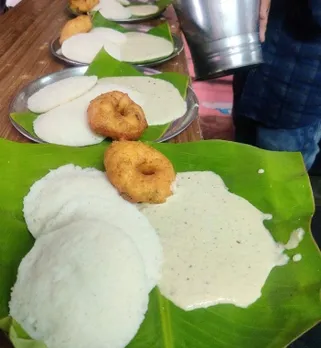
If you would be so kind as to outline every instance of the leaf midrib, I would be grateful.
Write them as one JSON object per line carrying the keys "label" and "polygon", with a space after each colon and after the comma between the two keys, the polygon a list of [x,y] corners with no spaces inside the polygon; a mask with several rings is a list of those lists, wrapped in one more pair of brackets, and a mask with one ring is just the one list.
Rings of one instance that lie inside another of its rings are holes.
{"label": "leaf midrib", "polygon": [[173,339],[172,326],[171,313],[169,303],[161,294],[159,289],[157,289],[158,294],[156,295],[158,296],[159,310],[161,323],[163,343],[163,347],[168,348],[174,348],[174,343]]}

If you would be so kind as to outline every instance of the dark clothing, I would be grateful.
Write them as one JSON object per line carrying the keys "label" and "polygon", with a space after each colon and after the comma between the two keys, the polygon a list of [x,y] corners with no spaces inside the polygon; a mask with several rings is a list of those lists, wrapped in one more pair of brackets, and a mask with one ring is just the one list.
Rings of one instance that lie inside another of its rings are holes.
{"label": "dark clothing", "polygon": [[4,11],[5,13],[7,9],[6,4],[6,0],[0,0],[0,14],[4,13]]}
{"label": "dark clothing", "polygon": [[306,39],[299,39],[292,32],[296,31],[300,34],[304,34],[304,27],[297,27],[292,22],[293,31],[286,29],[292,24],[288,24],[288,17],[293,9],[291,5],[296,1],[292,0],[272,0],[265,43],[262,45],[264,64],[240,76],[239,74],[234,78],[243,80],[243,87],[235,101],[234,109],[236,114],[245,116],[259,122],[266,127],[289,129],[307,126],[321,119],[321,0],[299,0],[310,4],[310,8],[306,7],[309,12],[304,19],[315,33],[312,38],[306,35]]}

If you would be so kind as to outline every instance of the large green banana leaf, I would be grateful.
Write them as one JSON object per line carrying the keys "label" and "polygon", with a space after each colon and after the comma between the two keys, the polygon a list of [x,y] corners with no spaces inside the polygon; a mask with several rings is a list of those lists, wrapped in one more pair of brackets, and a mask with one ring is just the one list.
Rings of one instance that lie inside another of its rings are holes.
{"label": "large green banana leaf", "polygon": [[[88,75],[96,75],[100,78],[106,77],[123,76],[144,76],[144,74],[131,65],[117,60],[110,56],[103,48],[97,55],[93,62],[90,64],[86,73]],[[170,72],[153,75],[154,78],[162,79],[171,83],[178,89],[183,98],[186,98],[188,83],[189,85],[189,77],[178,73]],[[13,120],[30,134],[36,136],[33,129],[33,122],[39,115],[28,111],[27,112],[13,113],[10,116]],[[154,126],[149,126],[142,136],[140,140],[151,141],[157,140],[164,134],[168,128],[169,124]],[[162,31],[165,28],[161,28]]]}
{"label": "large green banana leaf", "polygon": [[[262,297],[247,309],[238,308],[232,305],[218,305],[210,308],[186,312],[176,307],[162,296],[156,288],[151,294],[148,313],[137,335],[130,344],[128,348],[276,348],[285,347],[298,336],[321,320],[320,290],[321,286],[321,256],[309,230],[314,207],[311,189],[301,156],[299,154],[270,152],[244,145],[221,141],[202,141],[202,142],[179,144],[151,144],[170,158],[178,172],[210,170],[220,175],[231,191],[247,199],[263,212],[273,214],[273,219],[266,224],[276,241],[285,243],[294,229],[301,227],[307,232],[298,249],[287,252],[291,256],[300,252],[304,258],[298,263],[290,261],[288,265],[273,269],[263,289]],[[103,154],[107,144],[103,144],[84,148],[74,148],[50,145],[20,144],[0,139],[0,167],[1,171],[0,190],[0,219],[1,223],[0,236],[0,318],[8,315],[8,302],[11,288],[15,280],[17,268],[22,258],[34,244],[24,222],[22,212],[22,201],[32,183],[46,174],[49,170],[68,163],[72,163],[85,167],[94,167],[103,170]],[[42,344],[30,340],[20,327],[9,319],[0,320],[0,326],[10,332],[10,336],[16,348],[44,348]],[[259,168],[265,169],[264,174],[258,175]],[[95,325],[94,317],[87,325]]]}

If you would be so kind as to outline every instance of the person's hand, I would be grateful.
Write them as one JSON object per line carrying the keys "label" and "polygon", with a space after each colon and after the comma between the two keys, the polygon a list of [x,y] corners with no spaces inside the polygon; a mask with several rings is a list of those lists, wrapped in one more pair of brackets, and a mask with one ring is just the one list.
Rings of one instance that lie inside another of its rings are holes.
{"label": "person's hand", "polygon": [[268,18],[270,7],[271,0],[261,0],[260,8],[259,21],[259,31],[260,41],[263,42],[265,41],[265,35],[267,27]]}

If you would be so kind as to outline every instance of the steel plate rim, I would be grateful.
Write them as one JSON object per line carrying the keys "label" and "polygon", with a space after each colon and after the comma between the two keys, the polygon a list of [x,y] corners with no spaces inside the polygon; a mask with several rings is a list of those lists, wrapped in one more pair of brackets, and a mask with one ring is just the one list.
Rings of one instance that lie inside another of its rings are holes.
{"label": "steel plate rim", "polygon": [[[86,66],[78,66],[60,70],[60,71],[45,75],[44,75],[32,81],[22,88],[18,92],[15,96],[11,101],[9,105],[9,119],[13,127],[21,134],[28,139],[34,142],[43,144],[47,143],[47,142],[37,137],[32,135],[16,122],[11,116],[12,113],[18,112],[15,108],[15,104],[21,95],[29,88],[34,85],[41,84],[43,85],[41,86],[48,85],[41,82],[45,79],[54,79],[57,75],[62,74],[69,72],[69,77],[74,76],[79,76],[84,75],[88,67]],[[191,99],[192,106],[188,109],[187,109],[186,113],[179,118],[171,122],[166,130],[162,136],[152,142],[159,143],[165,142],[173,138],[181,133],[197,118],[199,106],[198,100],[193,88],[189,85],[187,89],[186,102]],[[159,70],[147,67],[137,67],[137,69],[149,75],[153,75],[161,73]],[[181,119],[186,119],[189,114],[188,120],[182,127],[178,127],[178,129],[171,133],[170,130],[174,123],[179,121]]]}
{"label": "steel plate rim", "polygon": [[[133,63],[125,62],[132,65],[133,65],[137,67],[151,67],[156,66],[171,60],[176,57],[183,51],[184,47],[183,41],[178,35],[174,34],[172,34],[173,39],[174,43],[174,50],[171,55],[168,56],[157,60],[144,63]],[[69,65],[76,66],[87,66],[90,64],[80,62],[70,59],[66,57],[61,54],[58,54],[55,48],[59,43],[60,48],[62,47],[61,46],[59,42],[59,37],[51,41],[50,48],[51,54],[57,59]],[[144,31],[137,30],[137,31],[142,32]]]}
{"label": "steel plate rim", "polygon": [[[194,103],[191,109],[187,111],[184,115],[177,119],[171,122],[163,135],[159,138],[153,141],[157,143],[162,143],[170,140],[177,136],[187,129],[192,123],[197,118],[199,109],[199,102],[195,92],[194,92],[193,88],[189,85],[187,89],[186,100],[189,95],[193,102]],[[173,123],[177,122],[180,118],[185,118],[186,113],[188,113],[189,111],[192,115],[188,120],[184,126],[179,128],[178,130],[172,133],[167,135]]]}
{"label": "steel plate rim", "polygon": [[[162,16],[162,15],[165,11],[167,9],[168,5],[167,6],[161,9],[157,12],[153,14],[143,17],[139,17],[124,19],[117,19],[119,20],[113,19],[106,19],[114,22],[117,23],[121,24],[121,23],[125,24],[132,23],[139,23],[150,20],[155,19]],[[66,8],[68,13],[76,17],[84,14],[86,13],[82,13],[72,10],[67,4]],[[90,14],[90,12],[87,12],[87,14]]]}

